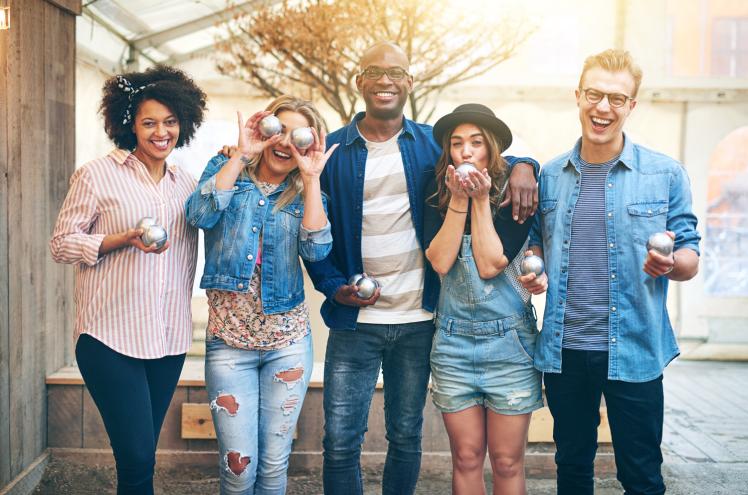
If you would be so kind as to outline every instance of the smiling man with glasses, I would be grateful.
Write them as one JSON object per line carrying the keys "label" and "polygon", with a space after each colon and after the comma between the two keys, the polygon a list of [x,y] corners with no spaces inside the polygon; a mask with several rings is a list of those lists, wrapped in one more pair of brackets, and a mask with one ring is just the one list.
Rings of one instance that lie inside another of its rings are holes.
{"label": "smiling man with glasses", "polygon": [[[635,106],[642,73],[627,51],[607,50],[586,59],[576,94],[582,133],[574,148],[545,165],[541,171],[539,213],[531,232],[530,247],[534,253],[545,258],[547,272],[538,277],[532,274],[519,278],[525,287],[534,294],[547,290],[543,327],[535,354],[535,367],[544,372],[547,402],[554,419],[558,494],[581,495],[592,494],[601,395],[605,397],[619,481],[628,495],[665,493],[661,469],[661,449],[664,408],[662,377],[664,367],[680,353],[666,309],[668,282],[690,280],[698,271],[699,236],[692,208],[689,180],[683,166],[671,158],[633,143],[622,128]],[[645,247],[649,235],[666,231],[674,240],[674,253],[666,256]]]}

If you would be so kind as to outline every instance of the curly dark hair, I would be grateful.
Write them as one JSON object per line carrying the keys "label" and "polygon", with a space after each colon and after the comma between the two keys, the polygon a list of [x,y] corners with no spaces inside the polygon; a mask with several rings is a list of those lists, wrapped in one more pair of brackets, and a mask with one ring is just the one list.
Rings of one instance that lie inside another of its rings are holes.
{"label": "curly dark hair", "polygon": [[[113,76],[106,81],[103,88],[103,96],[99,110],[104,117],[106,133],[118,148],[134,150],[137,142],[133,129],[133,120],[141,103],[146,100],[155,100],[169,108],[179,120],[180,128],[179,137],[176,144],[177,148],[189,143],[196,131],[203,121],[206,104],[206,95],[184,71],[165,65],[157,65],[142,72],[133,72],[121,74],[135,89],[145,86],[132,96],[121,87],[119,76]],[[132,119],[125,123],[128,108]]]}

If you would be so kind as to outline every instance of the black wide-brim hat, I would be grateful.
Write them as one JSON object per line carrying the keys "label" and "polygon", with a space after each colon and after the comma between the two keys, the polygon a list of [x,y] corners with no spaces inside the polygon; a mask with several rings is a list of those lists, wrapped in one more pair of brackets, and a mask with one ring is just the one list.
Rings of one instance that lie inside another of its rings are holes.
{"label": "black wide-brim hat", "polygon": [[472,103],[459,105],[454,111],[440,118],[433,127],[433,135],[437,143],[441,146],[445,133],[449,132],[462,123],[472,123],[480,126],[492,132],[498,139],[503,149],[502,151],[508,149],[512,142],[512,134],[508,126],[501,120],[497,118],[492,110],[482,104]]}

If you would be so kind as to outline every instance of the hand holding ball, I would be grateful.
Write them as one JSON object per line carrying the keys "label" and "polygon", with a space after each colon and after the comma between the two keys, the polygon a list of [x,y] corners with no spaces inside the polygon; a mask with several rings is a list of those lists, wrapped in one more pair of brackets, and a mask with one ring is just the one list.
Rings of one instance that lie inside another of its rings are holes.
{"label": "hand holding ball", "polygon": [[136,226],[137,229],[143,229],[144,233],[140,236],[142,241],[145,246],[150,246],[154,244],[158,250],[163,247],[168,238],[166,230],[155,222],[157,221],[151,217],[145,217],[140,220]]}
{"label": "hand holding ball", "polygon": [[268,138],[281,133],[282,131],[282,125],[279,119],[274,115],[268,115],[261,120],[259,124],[259,128],[260,132],[264,137]]}
{"label": "hand holding ball", "polygon": [[314,142],[314,136],[310,127],[300,127],[293,130],[291,134],[291,140],[295,146],[299,149],[305,149],[311,146]]}
{"label": "hand holding ball", "polygon": [[534,272],[536,276],[540,276],[544,271],[544,264],[543,259],[538,256],[534,255],[524,256],[520,266],[520,271],[522,275],[527,275]]}
{"label": "hand holding ball", "polygon": [[357,287],[357,296],[362,299],[368,299],[372,297],[377,289],[381,286],[375,279],[364,274],[355,274],[349,278],[348,285],[353,285]]}
{"label": "hand holding ball", "polygon": [[669,235],[663,232],[659,232],[651,235],[646,243],[647,251],[651,250],[655,251],[663,256],[668,257],[672,254],[674,246],[674,241]]}

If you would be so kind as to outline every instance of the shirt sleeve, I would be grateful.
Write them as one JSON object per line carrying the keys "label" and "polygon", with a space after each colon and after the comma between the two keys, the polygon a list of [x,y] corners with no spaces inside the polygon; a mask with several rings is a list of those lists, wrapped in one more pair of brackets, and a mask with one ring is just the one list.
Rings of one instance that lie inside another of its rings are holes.
{"label": "shirt sleeve", "polygon": [[425,202],[424,209],[423,232],[423,244],[424,252],[428,247],[440,229],[444,221],[437,207],[437,197],[432,197],[436,192],[436,178],[432,177],[425,187]]}
{"label": "shirt sleeve", "polygon": [[512,207],[509,205],[499,210],[498,214],[494,217],[494,227],[502,243],[505,255],[510,262],[519,254],[527,239],[532,225],[535,219],[535,215],[528,217],[526,221],[521,224],[515,221],[512,217]]}
{"label": "shirt sleeve", "polygon": [[99,260],[99,248],[106,234],[89,234],[91,229],[98,217],[98,205],[96,193],[88,172],[85,167],[76,171],[70,179],[70,188],[59,214],[49,245],[52,257],[55,262],[70,264],[84,263],[93,267]]}

